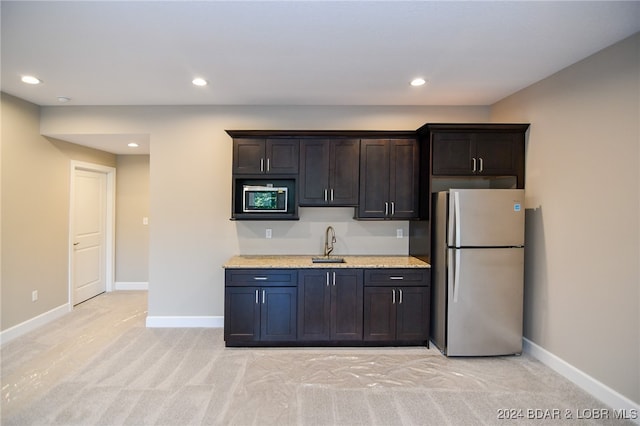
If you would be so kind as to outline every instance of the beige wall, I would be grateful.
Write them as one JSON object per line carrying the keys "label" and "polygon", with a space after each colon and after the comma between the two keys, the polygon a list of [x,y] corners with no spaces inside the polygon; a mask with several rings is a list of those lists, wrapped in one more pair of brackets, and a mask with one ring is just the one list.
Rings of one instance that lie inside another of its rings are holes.
{"label": "beige wall", "polygon": [[117,155],[116,202],[116,225],[115,282],[135,282],[139,283],[148,282],[149,225],[143,224],[143,217],[149,218],[149,155]]}
{"label": "beige wall", "polygon": [[[221,266],[229,257],[242,253],[321,253],[324,228],[329,224],[334,225],[337,232],[336,252],[346,254],[385,253],[405,255],[408,251],[408,239],[396,239],[396,229],[401,226],[407,235],[408,222],[354,222],[352,209],[301,209],[299,221],[275,222],[230,221],[232,143],[224,129],[349,129],[414,130],[429,121],[488,121],[489,107],[203,107],[44,107],[41,120],[42,133],[50,134],[87,133],[144,133],[150,135],[151,147],[150,163],[149,288],[149,316],[223,316],[224,275]],[[273,239],[265,240],[264,235],[266,227],[273,228]]]}
{"label": "beige wall", "polygon": [[640,175],[640,56],[640,35],[636,35],[511,96],[493,106],[491,112],[491,120],[531,122],[527,152],[526,177],[527,199],[527,236],[525,310],[525,337],[635,402],[640,402]]}
{"label": "beige wall", "polygon": [[[40,135],[39,129],[40,107],[2,93],[1,98],[2,125],[1,130],[2,241],[1,298],[1,328],[4,330],[65,304],[68,300],[68,227],[70,159],[88,161],[110,166],[115,166],[115,156],[57,141],[50,141]],[[36,289],[40,295],[36,302],[31,302],[31,292]]]}

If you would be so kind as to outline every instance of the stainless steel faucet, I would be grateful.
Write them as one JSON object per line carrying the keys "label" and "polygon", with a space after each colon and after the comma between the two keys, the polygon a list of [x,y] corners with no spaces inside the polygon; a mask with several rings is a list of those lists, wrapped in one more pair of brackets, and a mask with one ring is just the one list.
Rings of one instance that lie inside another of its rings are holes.
{"label": "stainless steel faucet", "polygon": [[335,232],[333,227],[332,226],[328,226],[325,233],[324,255],[325,257],[329,257],[334,248],[333,245],[336,241]]}

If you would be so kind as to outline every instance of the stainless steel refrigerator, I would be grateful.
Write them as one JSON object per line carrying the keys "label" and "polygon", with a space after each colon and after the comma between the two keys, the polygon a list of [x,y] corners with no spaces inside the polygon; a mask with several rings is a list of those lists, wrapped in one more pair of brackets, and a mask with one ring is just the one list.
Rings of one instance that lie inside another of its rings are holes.
{"label": "stainless steel refrigerator", "polygon": [[434,194],[432,263],[433,273],[433,285],[431,319],[431,334],[433,342],[447,356],[483,356],[517,354],[522,352],[524,241],[524,190],[504,189],[453,189]]}

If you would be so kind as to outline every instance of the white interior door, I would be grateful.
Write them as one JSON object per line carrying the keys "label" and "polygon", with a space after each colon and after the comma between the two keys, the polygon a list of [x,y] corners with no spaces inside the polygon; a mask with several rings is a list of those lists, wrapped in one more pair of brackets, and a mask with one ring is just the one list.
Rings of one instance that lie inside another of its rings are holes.
{"label": "white interior door", "polygon": [[74,183],[72,272],[73,304],[75,305],[106,291],[106,250],[107,174],[102,172],[76,169],[74,173]]}

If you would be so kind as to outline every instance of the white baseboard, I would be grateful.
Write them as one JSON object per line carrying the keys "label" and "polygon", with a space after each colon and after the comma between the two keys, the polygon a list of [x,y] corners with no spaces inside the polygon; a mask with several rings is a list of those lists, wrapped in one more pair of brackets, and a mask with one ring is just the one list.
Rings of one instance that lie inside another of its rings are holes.
{"label": "white baseboard", "polygon": [[547,350],[527,339],[523,337],[523,351],[535,358],[572,382],[585,391],[615,410],[624,410],[628,413],[635,414],[635,418],[630,419],[633,423],[640,424],[640,404],[638,404],[575,367]]}
{"label": "white baseboard", "polygon": [[148,290],[148,282],[120,282],[116,281],[115,284],[115,290],[130,290]]}
{"label": "white baseboard", "polygon": [[146,321],[146,327],[151,328],[222,328],[224,325],[224,316],[147,316]]}
{"label": "white baseboard", "polygon": [[63,316],[72,310],[70,305],[66,303],[42,314],[0,332],[0,345],[4,344],[37,328]]}

